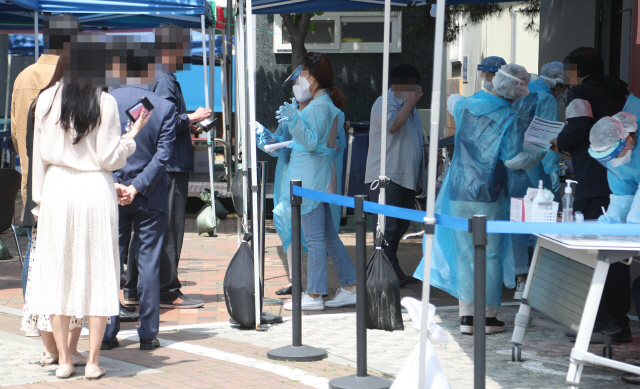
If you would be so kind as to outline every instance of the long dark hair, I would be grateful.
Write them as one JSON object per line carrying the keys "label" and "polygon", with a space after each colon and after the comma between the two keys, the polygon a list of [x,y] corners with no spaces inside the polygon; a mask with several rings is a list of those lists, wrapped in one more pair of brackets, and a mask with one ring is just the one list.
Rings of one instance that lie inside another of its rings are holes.
{"label": "long dark hair", "polygon": [[63,129],[68,132],[70,128],[76,131],[76,135],[73,141],[74,145],[78,143],[81,139],[95,128],[100,123],[101,115],[100,109],[101,95],[103,87],[96,86],[89,84],[65,84],[61,96],[62,101],[59,121]]}
{"label": "long dark hair", "polygon": [[319,84],[320,88],[330,88],[330,97],[337,108],[342,109],[347,103],[347,99],[339,89],[333,85],[334,81],[334,71],[332,63],[324,54],[317,52],[310,52],[305,55],[303,62],[303,66],[315,79]]}
{"label": "long dark hair", "polygon": [[38,95],[32,104],[30,114],[35,121],[35,112],[37,103],[40,95],[46,90],[54,86],[58,81],[62,80],[64,73],[64,61],[62,56],[58,56],[58,60],[53,74],[52,78],[46,86],[40,90]]}

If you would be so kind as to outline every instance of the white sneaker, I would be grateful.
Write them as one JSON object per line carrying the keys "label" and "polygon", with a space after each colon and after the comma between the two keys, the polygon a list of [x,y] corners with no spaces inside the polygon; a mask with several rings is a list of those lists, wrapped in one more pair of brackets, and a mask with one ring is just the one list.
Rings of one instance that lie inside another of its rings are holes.
{"label": "white sneaker", "polygon": [[[325,305],[322,295],[316,298],[310,297],[306,292],[302,292],[301,309],[304,310],[308,310],[317,311],[325,309]],[[284,309],[290,311],[292,310],[292,302],[287,302],[289,303],[284,304]]]}
{"label": "white sneaker", "polygon": [[522,300],[523,296],[523,293],[526,285],[526,281],[522,282],[521,281],[517,281],[516,290],[513,299],[516,300]]}
{"label": "white sneaker", "polygon": [[326,306],[333,308],[340,307],[348,305],[356,305],[356,291],[350,292],[340,287],[334,296],[331,300],[326,302]]}
{"label": "white sneaker", "polygon": [[40,330],[36,329],[31,329],[33,330],[27,330],[26,332],[26,336],[29,337],[40,337],[41,335]]}
{"label": "white sneaker", "polygon": [[84,324],[81,331],[80,337],[88,337],[89,335],[89,329],[87,325],[85,324]]}

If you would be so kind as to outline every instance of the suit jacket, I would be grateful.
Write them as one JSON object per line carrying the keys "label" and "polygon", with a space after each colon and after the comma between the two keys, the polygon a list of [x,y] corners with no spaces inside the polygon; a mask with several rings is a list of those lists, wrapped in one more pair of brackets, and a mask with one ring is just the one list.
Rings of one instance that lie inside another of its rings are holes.
{"label": "suit jacket", "polygon": [[175,128],[176,138],[173,145],[172,156],[167,166],[167,171],[174,172],[193,173],[193,153],[190,123],[184,98],[180,85],[177,80],[175,74],[167,72],[156,73],[155,83],[153,90],[155,94],[165,99],[174,105],[176,109],[176,115]]}
{"label": "suit jacket", "polygon": [[111,94],[117,102],[122,134],[126,134],[126,126],[129,120],[125,112],[144,97],[148,98],[154,108],[148,123],[135,138],[136,150],[128,159],[125,167],[113,172],[114,181],[119,182],[126,186],[133,185],[139,193],[135,196],[143,196],[145,202],[136,202],[141,208],[158,210],[166,213],[168,204],[166,168],[172,154],[172,148],[175,137],[175,125],[176,111],[174,106],[164,99],[158,96],[143,86],[128,86],[113,90]]}

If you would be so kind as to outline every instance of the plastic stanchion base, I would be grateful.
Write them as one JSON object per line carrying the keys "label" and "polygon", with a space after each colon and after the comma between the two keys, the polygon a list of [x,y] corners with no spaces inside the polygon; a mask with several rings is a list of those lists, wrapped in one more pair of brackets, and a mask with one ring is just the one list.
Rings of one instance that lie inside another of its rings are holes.
{"label": "plastic stanchion base", "polygon": [[393,383],[391,380],[375,376],[368,375],[365,377],[359,377],[356,375],[347,376],[329,380],[329,388],[332,389],[386,389],[390,388]]}
{"label": "plastic stanchion base", "polygon": [[272,314],[268,312],[263,312],[261,315],[261,324],[269,324],[282,323],[283,321],[282,317],[277,315]]}
{"label": "plastic stanchion base", "polygon": [[269,359],[283,361],[297,361],[301,362],[316,361],[324,359],[328,357],[327,352],[324,350],[304,345],[297,347],[290,345],[268,351],[267,356]]}

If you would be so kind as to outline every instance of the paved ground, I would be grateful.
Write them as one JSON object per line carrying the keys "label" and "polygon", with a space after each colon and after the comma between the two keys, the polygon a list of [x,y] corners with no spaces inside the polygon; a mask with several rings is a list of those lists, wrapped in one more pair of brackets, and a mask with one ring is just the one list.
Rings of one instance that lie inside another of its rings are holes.
{"label": "paved ground", "polygon": [[[205,299],[206,307],[196,310],[161,310],[161,332],[159,337],[163,346],[151,353],[138,350],[134,323],[124,323],[120,338],[123,347],[102,353],[102,364],[109,370],[106,378],[91,382],[82,379],[82,369],[76,376],[81,379],[63,381],[55,378],[52,368],[42,368],[37,362],[41,343],[38,338],[26,338],[19,330],[22,295],[20,288],[20,265],[16,259],[0,261],[0,386],[23,385],[28,388],[95,387],[129,388],[133,387],[296,388],[326,388],[329,379],[355,373],[355,316],[352,308],[306,313],[303,319],[303,343],[328,350],[329,358],[325,361],[304,363],[275,362],[265,358],[268,350],[291,343],[291,323],[281,305],[265,306],[265,310],[285,317],[284,323],[272,326],[263,332],[244,330],[230,326],[222,291],[222,284],[227,266],[236,248],[235,219],[229,218],[221,226],[218,237],[199,237],[194,231],[194,220],[188,220],[180,271],[185,293]],[[568,357],[572,345],[561,332],[536,328],[528,330],[523,349],[523,362],[511,362],[511,335],[516,306],[501,307],[498,316],[507,322],[507,333],[487,337],[487,388],[564,388]],[[447,294],[432,288],[432,303],[440,307],[436,320],[450,336],[449,342],[435,346],[436,353],[454,389],[473,386],[473,337],[459,335],[459,323],[455,306],[457,301]],[[371,374],[382,375],[392,378],[399,370],[419,340],[409,318],[405,313],[405,331],[388,332],[368,330],[368,364]],[[285,257],[279,248],[277,234],[267,234],[265,296],[275,298],[274,292],[288,282]],[[625,388],[618,371],[602,367],[586,366],[580,388]],[[416,266],[421,255],[420,239],[401,242],[402,262],[407,274]],[[640,344],[634,343],[614,347],[614,359],[633,363],[640,363]],[[350,254],[355,260],[355,236],[349,232],[340,234]],[[414,284],[400,290],[403,296],[419,297],[422,285]],[[334,268],[329,264],[329,295],[339,287]],[[504,291],[505,301],[509,302],[513,291]],[[591,350],[598,355],[601,351],[601,346],[594,345]],[[87,340],[81,340],[80,349],[87,350]],[[13,254],[16,247],[5,239]],[[634,332],[640,332],[640,326],[635,321]],[[307,282],[303,263],[303,283]]]}

